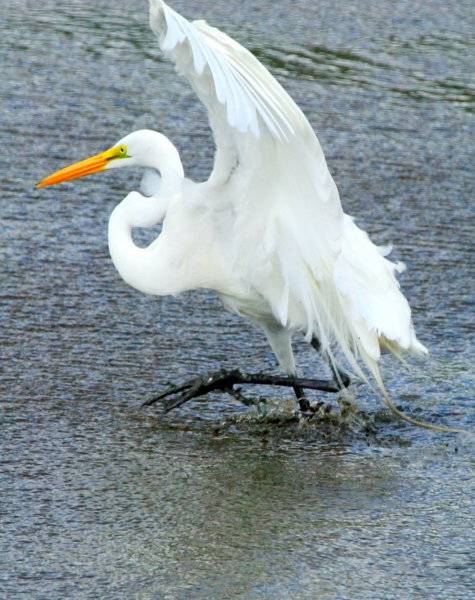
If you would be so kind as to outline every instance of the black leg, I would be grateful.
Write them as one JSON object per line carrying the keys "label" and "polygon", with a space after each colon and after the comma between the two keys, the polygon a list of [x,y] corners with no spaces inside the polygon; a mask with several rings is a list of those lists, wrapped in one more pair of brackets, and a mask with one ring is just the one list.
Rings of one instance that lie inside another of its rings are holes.
{"label": "black leg", "polygon": [[[351,384],[351,380],[347,373],[340,369],[330,361],[326,355],[326,359],[330,367],[333,377],[334,382],[339,385],[341,389],[346,388]],[[321,344],[318,338],[314,337],[311,342],[312,347],[319,353],[321,353]]]}
{"label": "black leg", "polygon": [[193,379],[176,386],[172,386],[156,397],[146,402],[143,406],[150,406],[158,402],[162,403],[164,411],[168,412],[182,405],[191,399],[203,396],[213,391],[234,393],[233,386],[243,384],[254,384],[293,387],[302,410],[307,411],[310,406],[304,395],[303,389],[311,389],[334,393],[340,392],[340,387],[335,381],[307,379],[283,376],[278,376],[263,374],[251,374],[242,372],[236,369],[231,371],[222,370],[207,376]]}
{"label": "black leg", "polygon": [[304,388],[294,384],[293,389],[295,394],[301,411],[303,413],[309,413],[311,410],[311,406],[309,401],[305,395]]}

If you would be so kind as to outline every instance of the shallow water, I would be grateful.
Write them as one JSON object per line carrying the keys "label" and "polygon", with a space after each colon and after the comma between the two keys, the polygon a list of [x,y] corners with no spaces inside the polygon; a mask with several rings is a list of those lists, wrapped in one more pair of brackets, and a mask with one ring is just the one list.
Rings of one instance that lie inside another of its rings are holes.
{"label": "shallow water", "polygon": [[[134,128],[153,127],[165,132],[180,147],[189,177],[205,179],[214,153],[204,113],[188,87],[160,57],[147,24],[146,2],[77,1],[68,3],[0,2],[1,97],[0,324],[1,361],[0,514],[0,598],[213,598],[248,599],[469,598],[473,589],[473,444],[462,436],[428,433],[393,420],[366,386],[354,387],[350,417],[304,425],[262,417],[224,396],[196,402],[165,418],[139,406],[167,381],[238,363],[250,371],[275,367],[263,337],[238,318],[224,313],[214,296],[201,292],[156,301],[123,285],[108,257],[106,227],[112,207],[139,182],[140,173],[104,174],[58,188],[34,191],[34,183],[52,170],[107,147]],[[381,243],[395,243],[394,257],[409,264],[401,282],[412,304],[419,338],[431,348],[432,358],[408,371],[389,359],[384,360],[385,379],[395,403],[421,419],[474,429],[473,392],[473,192],[474,113],[472,3],[413,2],[210,2],[205,2],[175,1],[174,6],[189,16],[205,17],[247,45],[268,65],[297,100],[318,132],[346,208]],[[301,371],[311,376],[322,369],[315,357],[300,341],[296,345]]]}

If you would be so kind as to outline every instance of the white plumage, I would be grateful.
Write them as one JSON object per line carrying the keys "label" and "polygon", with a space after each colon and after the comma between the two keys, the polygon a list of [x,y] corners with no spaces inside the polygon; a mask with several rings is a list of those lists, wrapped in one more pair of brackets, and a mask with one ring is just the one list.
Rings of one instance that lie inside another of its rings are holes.
{"label": "white plumage", "polygon": [[[251,318],[268,330],[302,331],[310,338],[316,334],[325,350],[336,343],[355,367],[354,355],[360,355],[376,376],[381,343],[397,352],[404,350],[418,354],[427,352],[415,337],[409,305],[400,290],[395,275],[400,266],[392,264],[342,210],[338,192],[327,166],[321,147],[305,116],[281,86],[252,54],[226,35],[202,21],[190,23],[160,0],[151,0],[150,22],[164,53],[175,62],[178,71],[187,78],[207,108],[217,147],[214,170],[209,180],[198,192],[211,215],[216,209],[222,212],[221,224],[214,224],[213,239],[220,240],[219,251],[232,275],[234,291],[219,290],[226,304],[234,310]],[[282,368],[289,373],[293,371],[293,359],[281,347],[289,345],[280,331],[278,346]]]}
{"label": "white plumage", "polygon": [[[196,184],[185,178],[178,151],[166,137],[154,131],[135,131],[108,151],[64,169],[41,182],[41,187],[108,168],[139,166],[149,169],[142,186],[147,196],[132,191],[115,209],[109,223],[109,243],[112,260],[124,280],[142,292],[159,295],[174,294],[199,287],[216,290],[226,307],[248,318],[264,330],[283,371],[293,375],[296,370],[290,339],[294,332],[302,332],[309,341],[318,337],[323,351],[332,358],[335,347],[342,351],[355,372],[361,373],[360,358],[382,387],[377,364],[382,347],[400,355],[404,350],[418,355],[427,352],[415,336],[409,305],[401,292],[395,274],[402,266],[391,263],[342,209],[339,194],[316,136],[301,110],[268,71],[250,52],[220,31],[201,21],[190,23],[160,0],[150,0],[150,22],[165,55],[175,62],[177,70],[187,78],[206,107],[217,148],[212,174],[207,182]],[[139,249],[132,240],[132,227],[151,227],[163,221],[162,232],[150,246]]]}

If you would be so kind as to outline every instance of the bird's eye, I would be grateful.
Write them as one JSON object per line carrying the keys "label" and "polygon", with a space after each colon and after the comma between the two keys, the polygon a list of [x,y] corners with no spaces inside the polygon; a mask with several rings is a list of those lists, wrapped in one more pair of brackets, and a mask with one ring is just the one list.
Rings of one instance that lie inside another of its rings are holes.
{"label": "bird's eye", "polygon": [[127,153],[128,151],[127,146],[123,145],[122,144],[119,148],[119,157],[121,158],[125,158],[129,155]]}

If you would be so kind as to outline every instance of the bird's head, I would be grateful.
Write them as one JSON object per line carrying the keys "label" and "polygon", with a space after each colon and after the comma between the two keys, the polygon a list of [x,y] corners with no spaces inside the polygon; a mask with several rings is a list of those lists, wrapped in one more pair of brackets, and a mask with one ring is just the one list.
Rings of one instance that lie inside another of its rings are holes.
{"label": "bird's head", "polygon": [[168,139],[163,135],[155,131],[147,130],[140,130],[131,133],[121,139],[113,146],[105,151],[61,169],[50,175],[38,183],[36,187],[41,188],[72,180],[113,168],[117,168],[129,166],[140,166],[160,169],[161,163],[169,164],[171,157],[175,163],[178,157],[177,167],[178,175],[183,175],[177,151]]}

